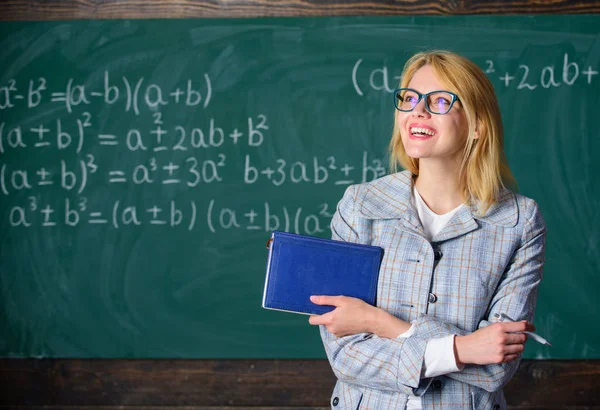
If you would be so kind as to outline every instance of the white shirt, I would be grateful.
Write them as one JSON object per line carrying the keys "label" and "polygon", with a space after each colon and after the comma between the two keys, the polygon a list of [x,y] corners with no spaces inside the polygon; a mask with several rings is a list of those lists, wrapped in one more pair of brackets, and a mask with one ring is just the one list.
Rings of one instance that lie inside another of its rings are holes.
{"label": "white shirt", "polygon": [[418,192],[415,186],[413,188],[413,200],[420,220],[424,230],[425,236],[430,242],[433,237],[443,229],[452,218],[457,211],[465,205],[461,204],[454,209],[442,215],[438,215],[431,210],[424,201]]}
{"label": "white shirt", "polygon": [[[454,354],[454,335],[429,340],[426,347],[422,372],[422,377],[429,378],[438,376],[461,370],[457,365]],[[413,200],[426,237],[429,241],[444,228],[458,210],[463,206],[462,204],[448,213],[441,215],[434,213],[426,204],[414,186],[413,189]],[[417,396],[411,395],[408,400],[406,410],[422,410],[421,398]],[[397,337],[410,337],[414,332],[414,327],[411,326],[408,330]]]}

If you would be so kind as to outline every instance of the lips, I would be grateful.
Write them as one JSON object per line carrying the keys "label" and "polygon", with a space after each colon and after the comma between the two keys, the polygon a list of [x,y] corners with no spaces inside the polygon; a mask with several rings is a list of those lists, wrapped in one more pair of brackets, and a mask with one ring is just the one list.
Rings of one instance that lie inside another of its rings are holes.
{"label": "lips", "polygon": [[432,138],[437,135],[437,131],[433,128],[424,124],[414,123],[409,125],[408,129],[409,131],[409,138],[419,140],[424,140]]}

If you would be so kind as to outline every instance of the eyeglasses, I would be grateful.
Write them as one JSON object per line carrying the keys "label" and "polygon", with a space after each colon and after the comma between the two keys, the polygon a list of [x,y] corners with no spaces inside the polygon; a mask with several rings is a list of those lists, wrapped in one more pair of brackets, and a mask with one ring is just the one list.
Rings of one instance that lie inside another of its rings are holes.
{"label": "eyeglasses", "polygon": [[440,90],[432,91],[428,93],[422,94],[413,89],[407,88],[399,88],[394,91],[394,103],[397,110],[404,112],[411,112],[421,100],[424,99],[424,104],[427,111],[433,114],[447,114],[452,107],[455,101],[459,101],[458,96],[452,92]]}

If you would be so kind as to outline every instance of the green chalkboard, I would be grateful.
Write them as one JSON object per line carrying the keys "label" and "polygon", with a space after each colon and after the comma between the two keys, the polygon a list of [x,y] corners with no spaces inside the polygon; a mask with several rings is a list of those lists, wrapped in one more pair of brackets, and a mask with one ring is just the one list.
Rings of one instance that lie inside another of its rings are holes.
{"label": "green chalkboard", "polygon": [[538,200],[549,228],[545,278],[540,290],[536,321],[537,329],[555,345],[552,349],[529,343],[525,356],[532,358],[600,358],[600,338],[597,290],[600,286],[600,184],[595,176],[600,156],[600,136],[596,122],[600,105],[600,16],[379,17],[45,22],[0,22],[0,355],[14,357],[217,358],[324,358],[317,329],[308,325],[306,317],[260,309],[267,252],[264,245],[272,229],[329,237],[329,220],[346,186],[385,175],[393,112],[391,93],[407,58],[419,49],[452,49],[471,58],[485,70],[496,88],[504,116],[507,155],[523,194]]}

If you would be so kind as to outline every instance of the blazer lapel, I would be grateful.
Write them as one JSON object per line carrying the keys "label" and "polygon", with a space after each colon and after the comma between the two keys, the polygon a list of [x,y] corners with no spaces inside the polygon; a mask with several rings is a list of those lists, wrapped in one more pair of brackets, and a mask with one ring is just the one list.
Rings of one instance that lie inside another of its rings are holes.
{"label": "blazer lapel", "polygon": [[471,210],[468,206],[462,206],[440,232],[432,238],[432,242],[439,242],[455,238],[477,229],[479,226],[472,215]]}
{"label": "blazer lapel", "polygon": [[360,208],[360,213],[368,219],[380,219],[397,220],[397,227],[420,236],[424,236],[424,232],[416,210],[411,200],[413,180],[411,174],[407,171],[401,172],[384,177],[369,184]]}
{"label": "blazer lapel", "polygon": [[[384,219],[397,221],[396,227],[417,235],[424,237],[423,228],[412,200],[412,191],[413,181],[412,176],[408,170],[383,177],[364,185],[366,190],[362,193],[358,211],[364,217],[371,220]],[[438,242],[452,239],[470,232],[478,228],[481,223],[489,223],[502,226],[511,227],[516,225],[518,220],[518,208],[515,194],[508,190],[502,189],[496,203],[492,205],[485,215],[477,215],[477,205],[465,206],[461,207],[445,227],[433,238],[432,242]]]}
{"label": "blazer lapel", "polygon": [[482,222],[505,227],[513,227],[517,224],[519,215],[516,197],[514,193],[506,189],[502,189],[499,194],[498,199],[488,210],[485,215],[477,216],[477,205],[463,206],[454,216],[444,228],[433,238],[432,242],[438,242],[448,240],[465,234],[478,228]]}
{"label": "blazer lapel", "polygon": [[404,212],[400,221],[402,228],[413,233],[423,237],[425,236],[424,230],[416,209],[413,203],[409,199],[408,205],[405,212]]}

